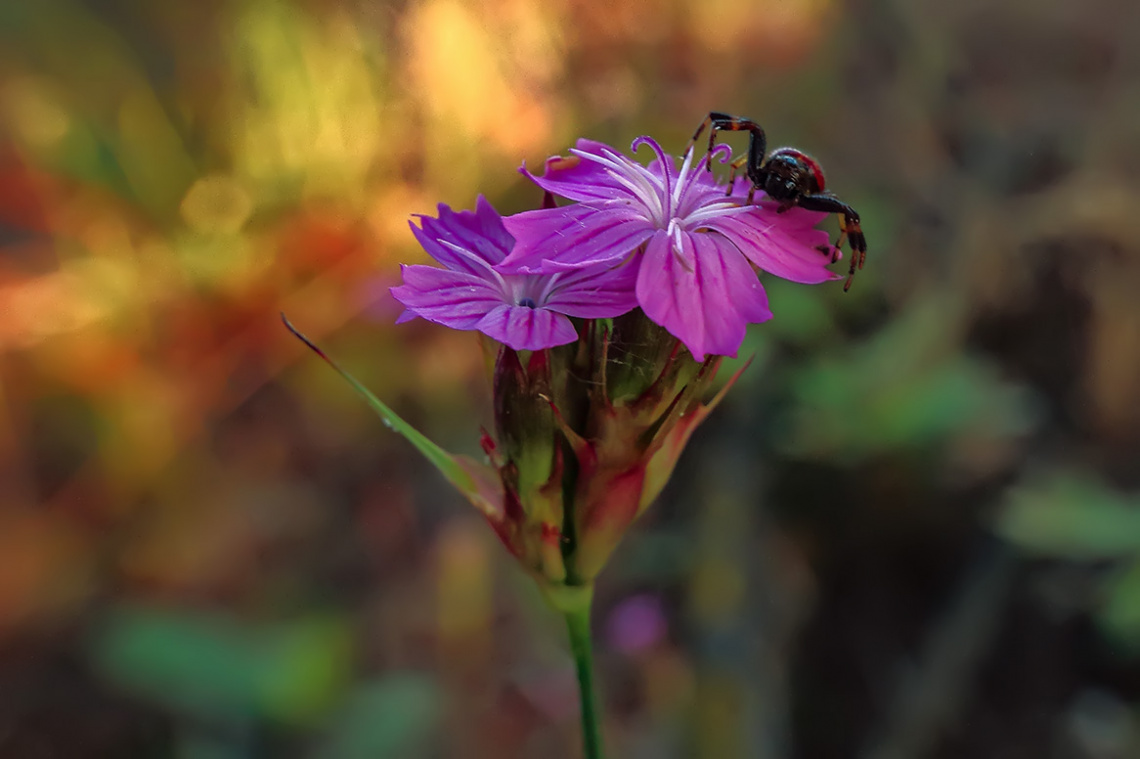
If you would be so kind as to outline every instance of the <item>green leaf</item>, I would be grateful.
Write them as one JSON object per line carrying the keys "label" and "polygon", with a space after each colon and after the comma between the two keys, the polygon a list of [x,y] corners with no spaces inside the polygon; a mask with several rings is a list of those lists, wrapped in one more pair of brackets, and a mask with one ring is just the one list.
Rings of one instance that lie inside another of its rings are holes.
{"label": "green leaf", "polygon": [[1097,614],[1097,620],[1105,634],[1126,649],[1131,655],[1140,655],[1140,559],[1132,562],[1110,581],[1107,590],[1107,598]]}
{"label": "green leaf", "polygon": [[1064,472],[1014,490],[996,526],[997,532],[1026,551],[1047,556],[1086,560],[1105,559],[1140,555],[1140,498],[1117,493],[1091,478]]}
{"label": "green leaf", "polygon": [[790,385],[796,402],[778,422],[787,432],[778,437],[785,449],[793,453],[847,458],[853,461],[879,453],[945,444],[963,436],[1000,440],[1023,434],[1036,424],[1032,398],[1023,388],[1005,382],[989,364],[957,352],[951,328],[956,303],[932,298],[917,305],[868,341],[817,361],[792,375]]}
{"label": "green leaf", "polygon": [[282,314],[281,318],[291,333],[303,342],[345,379],[380,417],[385,426],[404,437],[458,490],[488,518],[497,521],[502,519],[502,510],[501,486],[491,469],[466,457],[449,454],[405,421],[352,376],[344,370],[303,334]]}
{"label": "green leaf", "polygon": [[352,639],[345,620],[324,615],[271,626],[246,626],[224,617],[186,611],[125,605],[111,610],[99,625],[92,639],[92,658],[107,677],[119,685],[169,707],[200,715],[233,718],[268,717],[292,723],[306,722],[324,713],[348,680]]}
{"label": "green leaf", "polygon": [[799,345],[810,345],[835,329],[834,321],[819,290],[783,280],[772,278],[764,280],[764,288],[768,295],[770,310],[777,315],[763,330],[752,330],[765,334],[775,334],[792,343]]}
{"label": "green leaf", "polygon": [[361,687],[347,701],[339,713],[330,719],[330,735],[315,755],[327,759],[372,759],[376,757],[403,757],[435,755],[421,750],[437,734],[442,715],[442,696],[436,683],[427,676],[411,673],[398,673]]}

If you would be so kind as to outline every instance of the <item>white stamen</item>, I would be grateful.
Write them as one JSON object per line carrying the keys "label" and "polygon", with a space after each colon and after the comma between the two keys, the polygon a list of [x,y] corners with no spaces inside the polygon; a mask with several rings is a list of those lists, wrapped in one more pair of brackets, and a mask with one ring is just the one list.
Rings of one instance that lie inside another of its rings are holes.
{"label": "white stamen", "polygon": [[665,217],[661,199],[661,189],[656,180],[645,168],[622,157],[615,155],[611,158],[581,151],[576,149],[571,149],[571,153],[581,158],[595,162],[607,168],[607,173],[632,193],[637,200],[644,206],[655,223],[659,225],[663,222]]}
{"label": "white stamen", "polygon": [[718,201],[698,208],[683,219],[686,227],[691,228],[709,219],[738,215],[754,210],[755,206],[739,205],[733,202]]}
{"label": "white stamen", "polygon": [[688,173],[691,167],[693,152],[692,148],[686,152],[681,169],[676,180],[676,183],[673,189],[672,208],[675,213],[680,213],[682,196],[687,193],[688,187],[693,182],[688,182]]}

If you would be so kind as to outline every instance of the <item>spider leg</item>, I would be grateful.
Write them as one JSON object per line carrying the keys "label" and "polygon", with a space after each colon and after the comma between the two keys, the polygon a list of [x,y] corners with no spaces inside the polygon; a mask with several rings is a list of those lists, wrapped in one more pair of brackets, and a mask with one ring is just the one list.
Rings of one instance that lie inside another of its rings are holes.
{"label": "spider leg", "polygon": [[709,159],[706,165],[707,170],[711,173],[712,169],[711,155],[714,149],[717,132],[723,129],[734,129],[731,124],[738,119],[727,114],[716,112],[710,112],[694,132],[685,151],[685,154],[694,149],[697,141],[705,129],[709,129],[709,134],[707,151]]}
{"label": "spider leg", "polygon": [[[750,145],[750,152],[756,151],[752,146],[756,144],[757,137],[759,134],[760,146],[764,145],[763,131],[759,125],[748,119],[737,117],[721,112],[710,112],[694,132],[686,149],[686,153],[694,148],[697,141],[705,129],[709,129],[708,152],[710,158],[707,164],[707,169],[712,173],[712,166],[711,155],[715,146],[716,134],[720,131],[747,131],[752,135]],[[765,152],[761,149],[761,155]]]}
{"label": "spider leg", "polygon": [[848,276],[844,286],[844,292],[849,289],[857,269],[862,269],[866,258],[866,239],[861,229],[859,214],[850,206],[828,192],[802,196],[797,205],[808,210],[839,214],[840,234],[834,247],[839,250],[845,238],[852,252]]}
{"label": "spider leg", "polygon": [[815,248],[822,254],[831,258],[830,263],[835,263],[839,260],[841,252],[839,248],[830,244],[820,245]]}
{"label": "spider leg", "polygon": [[[735,179],[738,172],[747,162],[747,156],[745,155],[733,161],[730,165],[730,172],[726,197],[731,196],[734,190]],[[752,199],[752,194],[751,191],[747,202],[751,205]]]}
{"label": "spider leg", "polygon": [[845,217],[843,214],[839,214],[839,222],[840,232],[833,246],[838,251],[842,250],[843,243],[846,239],[848,234],[845,222]]}
{"label": "spider leg", "polygon": [[[706,128],[710,129],[708,153],[713,151],[715,135],[717,130],[714,117],[719,114],[714,113],[710,113],[700,124],[693,134],[683,154],[687,154],[694,149],[697,141]],[[707,169],[711,172],[712,169],[710,161]]]}

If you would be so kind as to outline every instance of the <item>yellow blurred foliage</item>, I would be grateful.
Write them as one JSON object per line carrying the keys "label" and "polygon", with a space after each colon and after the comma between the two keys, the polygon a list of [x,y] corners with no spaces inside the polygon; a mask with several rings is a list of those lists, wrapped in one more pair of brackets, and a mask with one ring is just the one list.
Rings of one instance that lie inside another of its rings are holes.
{"label": "yellow blurred foliage", "polygon": [[258,197],[271,202],[287,196],[288,188],[299,184],[303,195],[333,194],[347,200],[360,197],[375,160],[385,164],[380,151],[385,135],[380,117],[384,60],[379,50],[367,48],[355,24],[335,11],[318,21],[296,6],[263,0],[249,3],[238,19],[229,45],[239,82],[248,84],[248,92],[241,88],[233,130],[233,160],[239,176],[248,178],[258,185]]}
{"label": "yellow blurred foliage", "polygon": [[423,127],[432,148],[424,150],[427,179],[430,184],[464,187],[471,194],[481,173],[483,159],[516,158],[550,144],[556,115],[551,98],[552,79],[559,73],[560,48],[557,32],[556,7],[504,2],[500,8],[451,0],[425,0],[410,11],[404,23],[410,47],[409,71],[413,92],[425,110]]}
{"label": "yellow blurred foliage", "polygon": [[30,147],[40,150],[49,150],[56,146],[67,134],[71,126],[71,118],[56,92],[52,91],[51,83],[42,77],[18,76],[5,82],[0,93],[0,107],[4,120],[17,138]]}

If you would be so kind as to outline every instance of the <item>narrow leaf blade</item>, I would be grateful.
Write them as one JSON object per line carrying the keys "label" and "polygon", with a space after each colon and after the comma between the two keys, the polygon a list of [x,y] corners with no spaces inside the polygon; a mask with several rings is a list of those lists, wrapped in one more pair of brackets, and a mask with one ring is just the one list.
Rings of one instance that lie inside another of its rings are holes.
{"label": "narrow leaf blade", "polygon": [[343,369],[291,323],[282,312],[281,318],[287,329],[343,377],[379,416],[387,427],[405,438],[455,487],[459,490],[481,510],[486,511],[482,502],[486,500],[485,489],[468,470],[459,459],[441,448],[405,421],[389,407],[381,401],[356,379]]}

